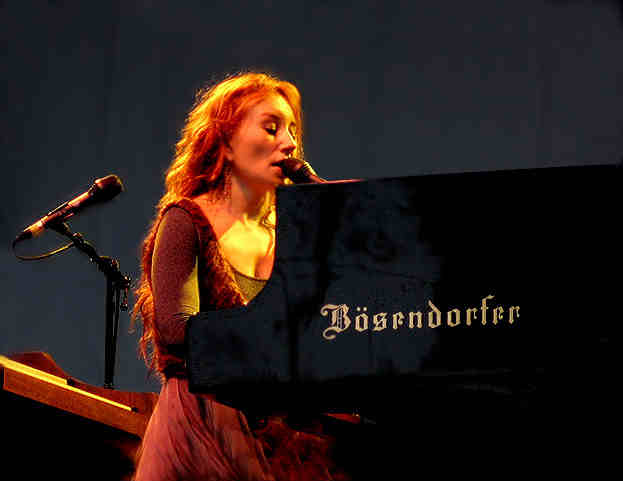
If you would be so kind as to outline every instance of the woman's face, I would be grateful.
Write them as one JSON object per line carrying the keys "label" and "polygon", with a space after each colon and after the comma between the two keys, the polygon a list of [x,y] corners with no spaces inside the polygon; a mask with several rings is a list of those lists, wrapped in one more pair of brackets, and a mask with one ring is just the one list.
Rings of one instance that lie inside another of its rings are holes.
{"label": "woman's face", "polygon": [[247,112],[231,139],[227,148],[227,157],[232,165],[233,174],[246,184],[259,188],[270,188],[282,184],[285,178],[281,169],[278,165],[284,158],[295,153],[297,146],[297,127],[293,111],[288,103],[282,96],[274,94],[259,102]]}

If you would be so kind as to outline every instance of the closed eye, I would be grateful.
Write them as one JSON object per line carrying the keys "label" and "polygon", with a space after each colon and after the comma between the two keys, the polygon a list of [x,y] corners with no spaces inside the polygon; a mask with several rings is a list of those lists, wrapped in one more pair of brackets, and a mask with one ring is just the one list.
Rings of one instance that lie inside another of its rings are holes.
{"label": "closed eye", "polygon": [[266,132],[273,136],[275,136],[276,135],[279,128],[279,126],[278,122],[272,121],[264,124],[264,128]]}

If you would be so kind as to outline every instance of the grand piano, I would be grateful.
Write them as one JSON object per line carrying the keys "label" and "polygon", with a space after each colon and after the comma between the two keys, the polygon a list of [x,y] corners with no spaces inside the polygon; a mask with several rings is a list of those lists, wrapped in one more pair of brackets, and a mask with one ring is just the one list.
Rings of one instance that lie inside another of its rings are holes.
{"label": "grand piano", "polygon": [[620,320],[621,233],[619,227],[621,167],[608,165],[434,175],[279,187],[277,194],[276,258],[273,273],[263,291],[245,307],[197,314],[187,323],[187,366],[192,391],[213,393],[220,401],[245,411],[251,419],[286,411],[295,425],[333,413],[356,413],[360,423],[327,423],[327,430],[336,437],[338,454],[356,479],[384,479],[395,470],[409,472],[408,480],[427,467],[439,473],[503,476],[519,472],[531,476],[544,465],[555,472],[587,463],[593,477],[613,452],[601,435],[614,413],[614,327]]}
{"label": "grand piano", "polygon": [[[272,276],[261,293],[245,307],[199,313],[188,321],[186,337],[187,368],[192,391],[212,393],[219,401],[245,411],[251,421],[284,412],[293,428],[323,425],[323,433],[335,441],[335,457],[355,479],[415,478],[429,473],[498,478],[510,475],[560,474],[566,470],[598,477],[614,458],[614,447],[608,441],[615,410],[614,327],[620,320],[621,235],[619,225],[621,167],[606,165],[433,175],[278,188],[276,258]],[[4,437],[3,468],[28,479],[54,473],[66,479],[130,479],[134,456],[157,397],[150,393],[127,393],[86,385],[66,374],[44,353],[0,357]]]}

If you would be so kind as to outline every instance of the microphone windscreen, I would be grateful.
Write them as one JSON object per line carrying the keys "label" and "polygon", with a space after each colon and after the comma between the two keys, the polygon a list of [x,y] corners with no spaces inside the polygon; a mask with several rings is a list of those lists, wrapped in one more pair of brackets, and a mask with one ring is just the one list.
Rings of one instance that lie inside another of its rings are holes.
{"label": "microphone windscreen", "polygon": [[95,180],[94,184],[97,188],[93,194],[93,201],[100,202],[100,201],[104,202],[110,200],[124,190],[123,184],[118,176],[112,174],[105,177]]}
{"label": "microphone windscreen", "polygon": [[292,157],[288,157],[282,161],[281,166],[283,171],[286,176],[296,183],[303,182],[311,182],[310,176],[316,176],[316,173],[308,162]]}

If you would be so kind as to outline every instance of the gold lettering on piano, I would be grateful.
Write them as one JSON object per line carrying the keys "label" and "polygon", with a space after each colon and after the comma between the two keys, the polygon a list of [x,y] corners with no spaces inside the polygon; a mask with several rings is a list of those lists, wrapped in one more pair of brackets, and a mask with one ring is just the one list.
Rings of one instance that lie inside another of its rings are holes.
{"label": "gold lettering on piano", "polygon": [[[350,327],[351,321],[348,315],[349,308],[344,304],[339,305],[327,304],[321,308],[320,312],[322,316],[326,317],[330,312],[331,316],[331,323],[330,327],[324,330],[323,335],[325,339],[331,340],[335,338],[337,334],[342,332]],[[367,315],[366,317],[366,329],[367,327]]]}
{"label": "gold lettering on piano", "polygon": [[397,312],[392,315],[393,323],[393,329],[397,331],[398,327],[403,325],[405,316],[402,312]]}
{"label": "gold lettering on piano", "polygon": [[433,328],[438,328],[441,324],[441,312],[429,299],[428,304],[431,310],[428,314],[428,327]]}
{"label": "gold lettering on piano", "polygon": [[[355,318],[355,329],[360,332],[362,332],[368,329],[368,317],[366,313],[367,309],[365,306],[363,309],[364,313],[358,314]],[[357,311],[361,311],[361,307],[357,307]]]}
{"label": "gold lettering on piano", "polygon": [[[422,313],[420,312],[409,312],[409,329],[411,329],[416,328],[414,327],[421,328],[422,326]],[[417,327],[414,323],[414,319],[417,318]]]}
{"label": "gold lettering on piano", "polygon": [[[505,322],[511,325],[519,318],[520,306],[511,306],[506,309],[502,306],[491,307],[488,303],[494,299],[494,295],[488,295],[480,300],[480,308],[472,307],[466,308],[464,312],[457,308],[449,309],[443,316],[441,311],[431,300],[427,301],[428,309],[426,326],[423,321],[424,315],[421,311],[404,313],[400,311],[389,314],[388,312],[380,312],[373,314],[368,314],[368,307],[356,306],[357,314],[354,319],[354,329],[358,332],[366,332],[370,327],[370,317],[372,322],[370,331],[375,332],[386,330],[388,326],[388,319],[391,319],[391,328],[395,331],[406,328],[410,331],[423,328],[425,326],[432,329],[438,328],[444,325],[451,328],[461,325],[463,315],[465,326],[470,326],[480,318],[480,324],[484,326],[490,323],[494,326]],[[337,335],[349,329],[351,325],[351,319],[348,314],[350,310],[349,306],[345,304],[326,304],[320,310],[320,314],[324,317],[329,317],[330,324],[322,333],[323,338],[330,340],[335,339]]]}
{"label": "gold lettering on piano", "polygon": [[514,323],[514,319],[513,312],[515,312],[518,318],[519,316],[519,306],[512,306],[509,310],[510,317],[508,322],[510,323],[508,324],[512,324]]}
{"label": "gold lettering on piano", "polygon": [[373,316],[373,322],[374,324],[373,331],[381,331],[387,328],[387,313],[381,312],[382,313],[378,313]]}
{"label": "gold lettering on piano", "polygon": [[486,319],[488,307],[486,303],[488,299],[489,300],[493,299],[494,296],[490,295],[482,299],[481,306],[482,319],[481,321],[482,325],[486,325]]}
{"label": "gold lettering on piano", "polygon": [[460,324],[460,310],[455,308],[447,312],[447,323],[449,327],[454,327]]}
{"label": "gold lettering on piano", "polygon": [[469,308],[465,311],[467,312],[467,316],[466,325],[471,326],[472,320],[472,313],[476,318],[478,310],[477,308]]}

